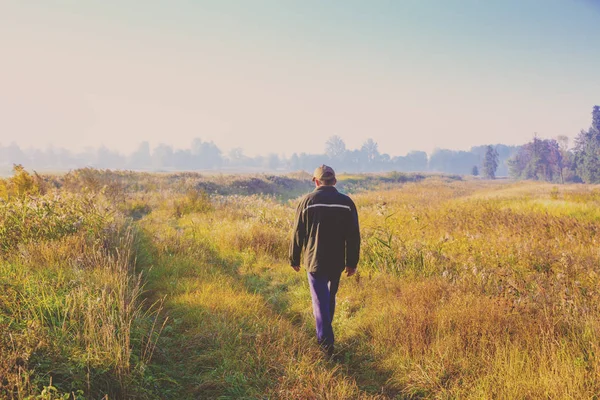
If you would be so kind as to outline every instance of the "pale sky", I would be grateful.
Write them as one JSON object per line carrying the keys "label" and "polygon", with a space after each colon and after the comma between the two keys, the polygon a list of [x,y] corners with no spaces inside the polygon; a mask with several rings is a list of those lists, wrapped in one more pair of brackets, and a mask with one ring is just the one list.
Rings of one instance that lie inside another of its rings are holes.
{"label": "pale sky", "polygon": [[379,151],[401,156],[412,150],[430,151],[436,147],[458,149],[489,143],[524,144],[537,132],[539,137],[574,136],[583,128],[589,128],[592,105],[600,103],[600,0],[172,0],[168,1],[94,0],[0,0],[0,143],[43,148],[50,144],[74,150],[103,145],[128,154],[146,139],[153,146],[163,143],[186,149],[194,137],[212,141],[224,151],[241,146],[247,155],[302,152],[322,153],[327,137],[339,134],[350,148],[357,148],[369,137],[379,143]]}

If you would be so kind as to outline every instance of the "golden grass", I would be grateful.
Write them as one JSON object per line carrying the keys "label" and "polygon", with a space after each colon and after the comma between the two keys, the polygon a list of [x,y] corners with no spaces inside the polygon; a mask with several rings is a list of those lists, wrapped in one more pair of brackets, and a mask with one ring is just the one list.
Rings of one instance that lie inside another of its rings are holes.
{"label": "golden grass", "polygon": [[[19,399],[37,395],[41,398],[79,398],[122,397],[145,392],[139,388],[130,389],[132,383],[140,379],[140,369],[150,361],[160,327],[153,323],[158,306],[143,307],[141,278],[134,270],[135,232],[122,220],[109,217],[93,207],[81,207],[81,200],[86,204],[89,199],[68,196],[63,198],[33,198],[3,205],[4,227],[10,226],[11,230],[1,232],[0,239],[4,250],[0,257],[0,398]],[[16,210],[22,210],[21,215],[34,216],[19,223],[10,214]],[[42,203],[43,215],[36,213]]]}
{"label": "golden grass", "polygon": [[[597,300],[597,222],[589,215],[552,212],[542,206],[558,200],[554,188],[532,184],[528,195],[527,185],[474,182],[444,182],[436,178],[418,184],[410,183],[399,189],[355,195],[362,222],[364,250],[360,277],[343,281],[335,324],[342,361],[340,367],[358,392],[339,392],[336,398],[350,398],[357,395],[467,398],[562,397],[588,396],[598,390],[595,378],[599,372],[594,350],[598,345]],[[308,293],[303,277],[291,272],[285,261],[294,202],[283,204],[267,197],[239,197],[217,200],[211,214],[191,215],[173,222],[180,237],[208,248],[219,257],[216,267],[230,266],[229,274],[246,283],[244,289],[229,280],[213,283],[202,289],[202,307],[208,315],[235,315],[244,332],[289,322],[298,325],[309,343],[314,329]],[[319,398],[314,387],[305,385],[316,378],[303,370],[290,397]],[[581,197],[596,195],[585,187],[569,187],[564,194],[574,209],[585,203]],[[281,378],[282,372],[274,367],[267,379],[272,385]],[[264,351],[262,344],[251,350],[247,364]],[[246,388],[252,383],[235,381],[233,387]],[[220,389],[226,393],[232,387],[221,382]],[[165,222],[147,221],[155,229]],[[248,329],[247,317],[255,322]],[[253,378],[253,384],[258,386],[261,379]],[[216,268],[213,262],[206,269]]]}
{"label": "golden grass", "polygon": [[[238,247],[227,252],[217,244],[225,234],[231,233],[234,237],[230,243],[241,247],[233,231],[218,231],[216,236],[198,240],[200,222],[181,221],[189,231],[182,233],[179,226],[168,229],[160,221],[166,214],[155,214],[144,222],[147,233],[166,248],[175,249],[168,257],[164,251],[157,251],[155,267],[150,272],[151,290],[159,295],[167,294],[165,306],[169,315],[176,324],[170,329],[166,329],[163,340],[170,344],[163,349],[168,355],[163,362],[166,369],[174,372],[173,379],[183,370],[188,371],[188,378],[198,383],[184,388],[179,387],[167,388],[174,397],[213,398],[220,396],[239,398],[278,398],[293,399],[316,398],[373,398],[359,390],[355,383],[338,372],[339,367],[328,365],[322,358],[304,329],[299,330],[294,323],[275,311],[268,299],[252,288],[254,275],[249,269],[253,265],[247,264],[246,268],[236,265],[244,262],[244,256],[238,254]],[[253,243],[247,243],[247,251],[266,256],[269,245],[255,247]],[[180,348],[186,349],[185,356],[177,354]]]}
{"label": "golden grass", "polygon": [[[336,361],[324,361],[315,343],[310,298],[304,273],[295,273],[287,264],[287,248],[296,200],[284,201],[274,196],[208,195],[188,190],[197,188],[198,176],[182,175],[169,184],[168,177],[143,174],[137,187],[134,175],[124,177],[120,191],[97,194],[93,201],[113,210],[104,217],[121,221],[121,214],[139,221],[130,241],[118,242],[123,231],[89,217],[82,225],[96,228],[64,231],[56,237],[22,236],[32,240],[11,239],[11,256],[0,261],[0,324],[12,334],[0,340],[0,355],[10,360],[0,374],[10,378],[9,396],[20,398],[43,391],[51,375],[60,395],[81,391],[82,398],[106,394],[142,398],[280,398],[284,399],[425,398],[594,398],[600,391],[600,312],[599,189],[593,186],[452,180],[441,176],[400,184],[380,180],[388,189],[356,191],[354,198],[359,210],[363,241],[362,259],[356,279],[342,278],[334,327],[337,339]],[[65,365],[84,367],[84,372],[65,372],[44,364],[32,367],[40,359],[59,360]],[[165,299],[160,319],[144,312],[144,306]],[[353,190],[369,186],[363,176],[347,176]],[[104,182],[105,175],[88,172],[78,179]],[[79,180],[69,185],[87,195]],[[225,186],[239,180],[219,176]],[[140,270],[147,290],[141,294]],[[139,269],[131,268],[137,256]],[[110,392],[109,383],[121,389]]]}

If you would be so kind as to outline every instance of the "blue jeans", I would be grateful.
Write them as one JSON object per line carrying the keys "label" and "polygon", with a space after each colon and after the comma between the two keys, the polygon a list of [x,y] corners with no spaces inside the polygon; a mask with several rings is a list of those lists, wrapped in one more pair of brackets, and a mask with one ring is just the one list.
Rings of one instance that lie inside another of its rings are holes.
{"label": "blue jeans", "polygon": [[315,317],[317,337],[318,343],[327,348],[333,347],[334,341],[334,335],[332,325],[336,303],[335,299],[338,288],[341,275],[341,270],[340,273],[335,273],[328,276],[317,275],[313,273],[307,273],[312,300],[314,317]]}

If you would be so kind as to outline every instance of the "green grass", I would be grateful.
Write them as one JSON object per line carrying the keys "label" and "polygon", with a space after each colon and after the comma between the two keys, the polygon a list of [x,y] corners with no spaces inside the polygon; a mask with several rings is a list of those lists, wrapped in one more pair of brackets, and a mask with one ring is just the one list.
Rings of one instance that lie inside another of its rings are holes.
{"label": "green grass", "polygon": [[[59,180],[60,198],[51,190],[39,190],[0,205],[5,230],[0,232],[4,250],[0,259],[0,397],[13,398],[271,398],[294,399],[321,398],[594,398],[599,392],[600,308],[598,188],[590,186],[457,180],[451,177],[341,177],[341,183],[352,183],[361,222],[363,250],[358,276],[342,279],[334,325],[337,340],[335,360],[325,361],[316,344],[310,298],[304,270],[297,274],[287,264],[287,249],[297,192],[246,195],[226,191],[242,180],[237,177],[211,177],[210,181],[227,189],[210,194],[198,189],[198,174],[162,175],[117,173],[87,170]],[[43,201],[53,212],[38,214]]]}

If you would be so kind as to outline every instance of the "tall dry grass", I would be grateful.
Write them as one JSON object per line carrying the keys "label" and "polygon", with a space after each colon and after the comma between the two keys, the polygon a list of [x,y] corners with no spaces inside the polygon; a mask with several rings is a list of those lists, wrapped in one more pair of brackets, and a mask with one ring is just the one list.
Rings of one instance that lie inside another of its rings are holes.
{"label": "tall dry grass", "polygon": [[7,186],[19,195],[12,196],[0,204],[0,370],[0,398],[16,399],[35,398],[122,398],[131,396],[144,397],[145,389],[139,384],[144,378],[144,368],[150,363],[161,326],[155,323],[161,305],[144,304],[142,276],[136,271],[137,233],[102,196],[49,193],[41,196],[39,190],[20,191],[13,183]]}
{"label": "tall dry grass", "polygon": [[[344,282],[340,294],[340,312],[336,324],[343,363],[358,388],[374,395],[419,397],[490,398],[590,397],[599,392],[596,350],[599,344],[597,267],[600,261],[597,244],[598,221],[584,205],[597,200],[585,185],[556,188],[547,185],[444,181],[433,178],[417,184],[409,183],[398,189],[355,194],[361,218],[364,247],[359,277]],[[219,262],[238,265],[235,273],[287,320],[300,325],[310,339],[313,327],[306,284],[286,266],[286,248],[294,206],[263,197],[243,197],[214,200],[214,210],[207,215],[191,214],[177,221],[179,235],[204,244],[226,259]],[[363,372],[364,367],[379,371],[379,378]]]}
{"label": "tall dry grass", "polygon": [[[0,241],[4,244],[0,272],[0,326],[6,333],[0,339],[0,356],[10,361],[2,364],[0,394],[18,399],[31,395],[134,398],[532,398],[595,398],[600,391],[598,283],[600,214],[598,188],[584,185],[555,186],[538,183],[464,181],[446,177],[346,177],[346,190],[351,190],[359,210],[363,241],[362,257],[357,277],[342,280],[334,325],[337,341],[335,361],[325,361],[316,346],[309,291],[304,273],[295,273],[287,264],[287,249],[296,200],[284,200],[286,182],[259,176],[260,183],[241,177],[202,177],[196,174],[161,175],[88,171],[81,171],[55,183],[62,188],[58,199],[54,193],[28,192],[3,203],[4,218],[15,229],[5,229]],[[45,200],[54,211],[44,214],[35,202]],[[262,187],[268,187],[272,195],[252,194]],[[161,313],[150,304],[165,299]],[[290,186],[293,197],[299,187]]]}

